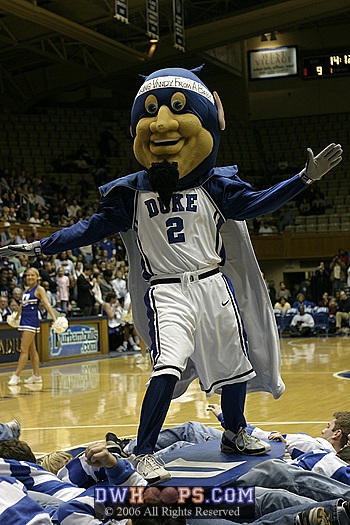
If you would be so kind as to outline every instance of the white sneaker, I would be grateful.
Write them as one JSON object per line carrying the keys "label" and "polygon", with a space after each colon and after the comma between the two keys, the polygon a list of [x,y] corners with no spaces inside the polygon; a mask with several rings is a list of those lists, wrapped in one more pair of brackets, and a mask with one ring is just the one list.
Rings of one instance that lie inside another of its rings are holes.
{"label": "white sneaker", "polygon": [[13,374],[8,382],[8,385],[13,386],[14,386],[20,383],[21,380],[20,377],[15,374]]}
{"label": "white sneaker", "polygon": [[131,455],[129,459],[132,464],[136,469],[139,474],[150,484],[155,484],[166,481],[171,479],[171,474],[166,470],[163,467],[155,457],[153,454],[146,454],[144,455],[138,455],[140,456]]}
{"label": "white sneaker", "polygon": [[271,446],[266,442],[259,439],[251,435],[242,427],[236,434],[230,430],[225,430],[222,436],[221,443],[221,451],[227,453],[232,453],[250,455],[258,455],[265,454],[271,450]]}
{"label": "white sneaker", "polygon": [[132,350],[136,352],[136,351],[140,351],[141,349],[141,347],[136,344],[133,344],[132,346]]}
{"label": "white sneaker", "polygon": [[24,379],[24,383],[28,384],[35,383],[42,383],[42,378],[41,376],[37,376],[33,374],[33,375],[28,378],[25,381]]}

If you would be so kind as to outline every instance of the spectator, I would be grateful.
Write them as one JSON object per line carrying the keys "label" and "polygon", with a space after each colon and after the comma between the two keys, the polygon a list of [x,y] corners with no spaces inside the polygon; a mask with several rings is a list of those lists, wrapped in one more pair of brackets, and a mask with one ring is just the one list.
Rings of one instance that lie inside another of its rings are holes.
{"label": "spectator", "polygon": [[277,309],[281,309],[283,313],[284,314],[291,306],[289,302],[284,298],[286,297],[280,297],[278,301],[274,304],[274,308]]}
{"label": "spectator", "polygon": [[9,300],[9,307],[10,313],[13,313],[18,311],[19,307],[19,303],[13,298]]}
{"label": "spectator", "polygon": [[344,263],[346,267],[349,265],[349,257],[347,253],[341,248],[339,248],[338,253],[338,254],[340,261]]}
{"label": "spectator", "polygon": [[11,225],[10,222],[6,221],[5,221],[3,226],[4,228],[3,232],[1,234],[0,238],[1,246],[6,246],[14,242],[14,236],[11,234],[10,229]]}
{"label": "spectator", "polygon": [[45,280],[49,285],[49,290],[54,297],[55,297],[57,290],[56,274],[54,265],[51,261],[44,260],[43,267],[44,268],[39,269],[40,275],[43,283]]}
{"label": "spectator", "polygon": [[290,324],[290,336],[296,336],[305,337],[311,335],[312,328],[314,327],[315,323],[314,319],[310,313],[305,313],[304,305],[300,305],[298,309],[299,313],[294,315],[292,320]]}
{"label": "spectator", "polygon": [[303,308],[309,307],[313,307],[314,305],[314,303],[306,300],[304,294],[300,293],[298,293],[296,299],[296,300],[293,304],[293,308],[299,309],[299,308],[301,305],[305,307]]}
{"label": "spectator", "polygon": [[30,243],[40,240],[41,236],[39,235],[38,230],[36,225],[32,225],[34,226],[31,226],[31,232],[27,237],[27,242]]}
{"label": "spectator", "polygon": [[[63,267],[59,267],[57,271],[57,275],[56,279],[57,285],[57,302],[61,312],[67,315],[67,311],[69,300],[69,295],[70,283],[69,278],[65,271]],[[67,272],[68,274],[68,269]]]}
{"label": "spectator", "polygon": [[322,299],[318,302],[318,306],[321,307],[329,307],[329,304],[330,300],[328,292],[324,292],[322,295]]}
{"label": "spectator", "polygon": [[50,288],[49,282],[47,281],[42,281],[42,286],[46,292],[47,298],[51,307],[54,308],[56,305],[56,300],[55,296],[51,293]]}
{"label": "spectator", "polygon": [[291,297],[291,294],[289,290],[289,288],[288,290],[284,281],[281,281],[279,284],[279,290],[277,290],[277,296],[280,297],[284,297],[288,302]]}
{"label": "spectator", "polygon": [[273,232],[273,230],[271,226],[267,222],[263,222],[263,223],[259,228],[259,229],[258,233],[263,235],[272,234]]}
{"label": "spectator", "polygon": [[294,223],[294,213],[292,210],[288,205],[284,205],[282,208],[278,217],[277,223],[278,231],[280,232],[284,230],[286,226],[295,224]]}
{"label": "spectator", "polygon": [[12,314],[11,313],[11,309],[10,311],[8,300],[8,297],[4,296],[0,296],[0,322],[6,322],[8,315]]}
{"label": "spectator", "polygon": [[[119,303],[115,292],[107,293],[105,301],[101,301],[103,308],[106,313],[108,320],[109,348],[110,351],[114,351],[121,352],[125,349],[123,345],[124,337],[124,326],[122,318],[122,309]],[[126,346],[127,348],[127,341]]]}
{"label": "spectator", "polygon": [[40,226],[44,220],[40,218],[40,216],[39,211],[36,209],[34,209],[32,213],[32,216],[30,217],[28,222],[31,224],[35,224]]}
{"label": "spectator", "polygon": [[62,267],[64,271],[68,271],[69,276],[74,278],[76,277],[74,264],[72,260],[68,257],[67,251],[63,251],[65,252],[60,253],[56,259],[55,258],[54,263],[56,268],[56,272],[57,272],[59,267]]}
{"label": "spectator", "polygon": [[325,266],[324,262],[322,260],[317,268],[314,275],[311,280],[311,285],[312,295],[315,301],[316,302],[320,301],[324,293],[329,291],[330,286],[329,277],[329,273]]}
{"label": "spectator", "polygon": [[339,332],[341,331],[344,320],[348,326],[346,327],[347,331],[349,330],[350,310],[350,299],[345,291],[341,289],[340,294],[340,298],[338,302],[338,306],[336,314],[336,331]]}
{"label": "spectator", "polygon": [[115,279],[111,281],[111,283],[116,294],[118,298],[123,297],[128,293],[126,280],[123,276],[123,272],[121,270],[117,270]]}
{"label": "spectator", "polygon": [[307,198],[308,197],[303,197],[303,199],[299,205],[299,211],[300,215],[310,215],[311,211],[311,207],[310,203]]}
{"label": "spectator", "polygon": [[22,299],[23,291],[20,287],[15,287],[12,292],[12,298],[15,299],[18,304],[20,304]]}
{"label": "spectator", "polygon": [[25,236],[25,233],[24,228],[20,227],[22,228],[18,228],[17,233],[18,233],[15,239],[14,243],[17,244],[27,244],[27,240]]}
{"label": "spectator", "polygon": [[99,273],[94,273],[93,277],[94,279],[94,285],[92,290],[94,295],[95,301],[95,303],[93,313],[96,315],[102,315],[102,311],[101,310],[103,301],[102,298],[102,292],[100,287],[100,283],[103,277],[103,273],[97,272]]}
{"label": "spectator", "polygon": [[306,300],[312,303],[314,302],[313,296],[311,290],[311,283],[310,279],[306,278],[300,284],[299,288],[299,292],[303,294],[304,295]]}
{"label": "spectator", "polygon": [[112,284],[113,278],[113,271],[109,269],[106,269],[103,273],[103,278],[101,279],[100,286],[102,294],[102,298],[105,302],[107,294],[113,292],[113,288]]}
{"label": "spectator", "polygon": [[346,271],[346,265],[341,259],[339,255],[336,255],[333,259],[329,266],[330,272],[330,279],[332,286],[332,295],[335,295],[335,292],[342,290],[345,284],[346,278],[345,269]]}
{"label": "spectator", "polygon": [[68,213],[68,217],[73,217],[74,219],[77,215],[77,211],[82,209],[80,205],[78,203],[76,199],[73,199],[72,203],[69,205],[67,209]]}
{"label": "spectator", "polygon": [[274,280],[270,280],[268,281],[267,282],[267,286],[269,295],[271,302],[272,305],[274,305],[276,301],[276,295],[275,282]]}
{"label": "spectator", "polygon": [[260,221],[256,218],[254,218],[253,221],[253,232],[254,234],[258,234],[259,233],[259,229],[261,225],[261,221]]}
{"label": "spectator", "polygon": [[77,306],[81,309],[84,316],[91,316],[93,311],[95,300],[93,293],[93,289],[94,283],[91,278],[93,272],[92,265],[86,263],[83,273],[78,277],[77,282]]}
{"label": "spectator", "polygon": [[320,191],[316,191],[315,195],[311,203],[311,213],[317,215],[323,215],[325,212],[326,206],[326,202],[323,195]]}
{"label": "spectator", "polygon": [[2,274],[0,277],[0,297],[4,297],[8,298],[9,296],[9,292],[7,280],[7,277]]}

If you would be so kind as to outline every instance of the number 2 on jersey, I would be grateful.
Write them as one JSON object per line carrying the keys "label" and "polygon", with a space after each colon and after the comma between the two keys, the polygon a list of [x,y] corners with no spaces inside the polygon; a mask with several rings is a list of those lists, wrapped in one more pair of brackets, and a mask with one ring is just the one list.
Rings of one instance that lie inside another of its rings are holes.
{"label": "number 2 on jersey", "polygon": [[169,244],[183,242],[185,242],[185,236],[183,232],[184,228],[184,226],[183,219],[179,217],[172,217],[174,218],[170,218],[166,221],[166,225],[168,228],[167,232],[168,240]]}

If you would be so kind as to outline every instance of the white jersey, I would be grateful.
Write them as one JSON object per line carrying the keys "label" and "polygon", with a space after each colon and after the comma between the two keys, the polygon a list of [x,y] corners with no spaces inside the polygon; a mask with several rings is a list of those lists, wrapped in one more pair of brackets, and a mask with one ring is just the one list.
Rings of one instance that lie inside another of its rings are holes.
{"label": "white jersey", "polygon": [[224,218],[206,191],[201,186],[173,194],[169,207],[166,209],[155,192],[139,192],[137,204],[135,227],[138,235],[140,251],[143,257],[146,271],[149,276],[164,274],[175,274],[218,266],[221,262],[222,241],[219,232],[219,226],[224,222]]}

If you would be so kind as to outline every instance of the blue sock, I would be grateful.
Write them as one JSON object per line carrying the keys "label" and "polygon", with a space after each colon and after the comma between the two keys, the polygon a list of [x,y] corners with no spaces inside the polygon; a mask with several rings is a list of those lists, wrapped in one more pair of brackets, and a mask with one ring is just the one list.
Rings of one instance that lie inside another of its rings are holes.
{"label": "blue sock", "polygon": [[137,439],[137,444],[135,453],[136,455],[153,453],[154,448],[171,402],[173,392],[177,381],[177,377],[171,374],[167,374],[152,378],[146,392],[143,402],[141,413]]}
{"label": "blue sock", "polygon": [[222,387],[221,406],[226,428],[235,433],[242,427],[245,428],[247,424],[244,415],[244,411],[246,395],[247,383],[243,382],[244,383],[237,383],[226,385]]}

